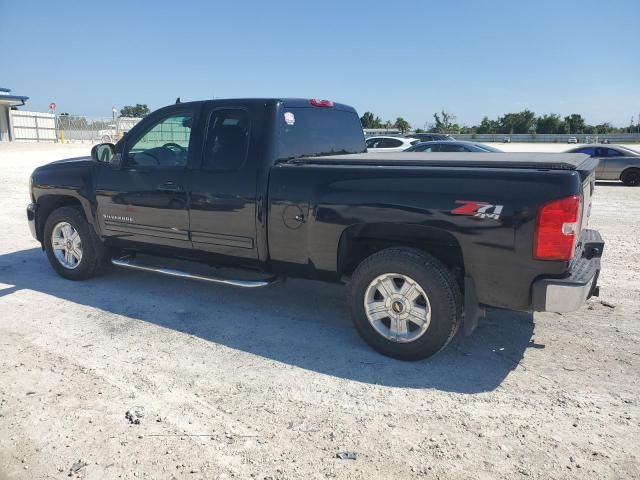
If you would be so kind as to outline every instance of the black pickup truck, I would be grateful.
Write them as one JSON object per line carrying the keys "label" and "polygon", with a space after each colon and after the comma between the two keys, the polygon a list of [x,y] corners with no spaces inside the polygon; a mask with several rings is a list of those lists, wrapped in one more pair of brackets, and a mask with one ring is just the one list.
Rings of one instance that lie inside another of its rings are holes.
{"label": "black pickup truck", "polygon": [[[31,199],[27,214],[32,234],[42,245],[55,272],[74,281],[92,277],[106,264],[243,287],[261,287],[286,276],[347,283],[353,323],[364,339],[379,352],[401,359],[414,360],[434,355],[448,343],[463,323],[466,334],[472,332],[485,306],[517,310],[565,312],[577,309],[592,295],[598,295],[597,280],[604,243],[596,231],[587,229],[597,162],[582,154],[440,153],[367,153],[361,124],[354,108],[324,100],[276,99],[243,99],[179,103],[157,110],[139,123],[118,143],[95,145],[90,157],[63,160],[37,168],[31,176]],[[224,276],[214,273],[219,266],[234,267],[238,275]]]}

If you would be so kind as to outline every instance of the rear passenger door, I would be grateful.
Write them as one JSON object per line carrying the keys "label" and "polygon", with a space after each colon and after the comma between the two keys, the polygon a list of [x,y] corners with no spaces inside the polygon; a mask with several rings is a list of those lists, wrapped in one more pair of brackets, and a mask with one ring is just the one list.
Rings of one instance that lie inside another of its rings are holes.
{"label": "rear passenger door", "polygon": [[[595,147],[593,156],[599,158],[599,163],[597,171],[600,173],[600,178],[608,180],[617,179],[617,176],[613,174],[613,164],[615,159],[614,157],[617,152],[613,150],[606,147]],[[609,155],[609,152],[611,152],[615,155]]]}
{"label": "rear passenger door", "polygon": [[628,165],[628,161],[623,153],[611,148],[603,148],[603,150],[606,150],[606,158],[604,168],[606,177],[611,180],[618,180],[622,172]]}
{"label": "rear passenger door", "polygon": [[252,112],[251,107],[231,106],[218,107],[210,105],[203,112],[205,127],[202,151],[191,181],[190,216],[190,231],[194,249],[232,257],[251,259],[257,259],[256,235],[257,169],[260,164],[260,146],[251,140],[263,135],[258,130],[259,125],[254,121],[259,113],[264,114],[264,107],[257,112]]}
{"label": "rear passenger door", "polygon": [[[588,155],[591,157],[597,157],[596,150],[594,147],[584,147],[571,151],[574,153],[580,153]],[[604,169],[605,163],[601,160],[600,160],[596,170],[596,179],[605,179],[605,173]]]}

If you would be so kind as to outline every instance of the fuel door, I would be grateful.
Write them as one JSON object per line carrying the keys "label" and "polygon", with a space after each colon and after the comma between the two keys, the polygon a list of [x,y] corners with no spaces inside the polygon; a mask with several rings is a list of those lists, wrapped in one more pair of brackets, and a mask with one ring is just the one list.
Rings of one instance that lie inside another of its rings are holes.
{"label": "fuel door", "polygon": [[286,227],[290,229],[297,229],[301,227],[306,220],[305,215],[302,209],[297,205],[287,205],[283,211],[283,221]]}

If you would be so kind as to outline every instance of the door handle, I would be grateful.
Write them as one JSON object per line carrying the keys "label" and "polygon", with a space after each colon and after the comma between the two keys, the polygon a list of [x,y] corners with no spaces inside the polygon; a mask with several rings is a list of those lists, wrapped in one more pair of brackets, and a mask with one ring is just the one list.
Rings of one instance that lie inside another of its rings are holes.
{"label": "door handle", "polygon": [[172,181],[168,181],[160,185],[156,188],[159,190],[177,192],[179,192],[183,190],[182,186]]}

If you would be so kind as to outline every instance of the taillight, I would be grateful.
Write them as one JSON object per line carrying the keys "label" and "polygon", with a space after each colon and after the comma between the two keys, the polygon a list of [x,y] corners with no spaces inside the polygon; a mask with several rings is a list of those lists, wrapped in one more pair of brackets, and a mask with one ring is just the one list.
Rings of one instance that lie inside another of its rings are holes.
{"label": "taillight", "polygon": [[334,107],[334,102],[330,101],[330,100],[310,99],[309,102],[312,106],[317,107],[322,107],[327,108]]}
{"label": "taillight", "polygon": [[538,211],[534,241],[534,258],[541,260],[548,260],[569,261],[573,256],[576,239],[579,232],[579,221],[581,200],[580,196],[575,195],[570,197],[552,201],[545,204]]}

